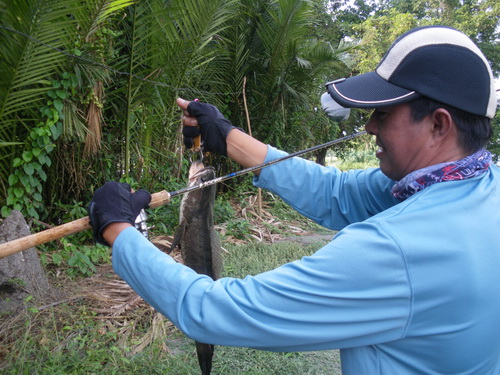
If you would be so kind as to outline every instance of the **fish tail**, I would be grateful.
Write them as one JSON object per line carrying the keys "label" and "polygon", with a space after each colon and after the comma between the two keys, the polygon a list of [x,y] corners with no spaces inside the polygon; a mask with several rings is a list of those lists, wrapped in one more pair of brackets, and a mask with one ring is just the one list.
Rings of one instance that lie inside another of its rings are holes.
{"label": "fish tail", "polygon": [[214,345],[201,343],[196,341],[196,348],[198,359],[199,364],[202,372],[201,375],[210,375],[212,364],[212,360],[214,349]]}

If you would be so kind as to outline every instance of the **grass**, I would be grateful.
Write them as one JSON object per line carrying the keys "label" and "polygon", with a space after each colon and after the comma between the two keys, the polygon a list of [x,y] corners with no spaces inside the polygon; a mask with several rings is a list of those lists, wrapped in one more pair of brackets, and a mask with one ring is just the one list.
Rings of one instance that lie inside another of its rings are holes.
{"label": "grass", "polygon": [[[147,305],[123,314],[126,316],[116,325],[105,319],[95,311],[95,301],[77,299],[42,309],[32,306],[14,317],[0,317],[0,368],[1,374],[165,374],[188,375],[199,373],[193,341],[187,338],[166,320],[161,320],[162,333],[156,336],[141,350],[136,353],[134,349],[152,329],[154,318],[157,314]],[[216,346],[212,374],[246,375],[307,374],[340,374],[340,361],[337,351],[327,351],[296,353],[274,353],[245,348],[226,347]],[[309,254],[320,247],[320,243],[306,246],[296,243],[284,242],[275,244],[255,244],[240,245],[224,244],[229,253],[225,255],[225,276],[241,277],[250,274],[256,274]],[[77,282],[73,281],[66,286],[76,294]]]}

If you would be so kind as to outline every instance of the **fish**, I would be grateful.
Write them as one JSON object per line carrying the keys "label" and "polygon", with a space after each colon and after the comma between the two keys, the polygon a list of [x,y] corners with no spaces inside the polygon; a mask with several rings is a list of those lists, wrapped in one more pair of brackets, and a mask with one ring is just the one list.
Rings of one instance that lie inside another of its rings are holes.
{"label": "fish", "polygon": [[[216,184],[201,189],[192,191],[184,195],[180,205],[179,226],[174,236],[171,249],[179,247],[184,264],[200,274],[204,274],[215,280],[220,278],[223,264],[220,238],[214,227],[213,217],[215,201]],[[192,163],[189,172],[189,181],[188,186],[196,185],[215,178],[215,171],[213,167],[205,167],[201,159]],[[214,345],[199,342],[195,342],[198,360],[202,375],[210,375],[214,350]]]}

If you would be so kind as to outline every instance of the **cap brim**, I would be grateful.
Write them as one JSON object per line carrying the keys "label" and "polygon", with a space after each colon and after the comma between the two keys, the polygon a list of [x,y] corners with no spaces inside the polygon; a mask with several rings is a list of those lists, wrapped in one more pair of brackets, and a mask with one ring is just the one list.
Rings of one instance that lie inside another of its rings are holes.
{"label": "cap brim", "polygon": [[361,108],[374,108],[394,105],[407,102],[422,96],[414,91],[408,90],[390,83],[381,77],[375,72],[371,72],[341,80],[335,81],[327,85],[328,91],[332,98],[344,107]]}

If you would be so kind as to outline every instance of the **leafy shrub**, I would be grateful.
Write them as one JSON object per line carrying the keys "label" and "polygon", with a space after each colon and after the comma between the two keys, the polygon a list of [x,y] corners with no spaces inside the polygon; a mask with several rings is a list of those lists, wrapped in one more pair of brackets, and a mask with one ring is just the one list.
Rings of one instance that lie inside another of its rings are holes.
{"label": "leafy shrub", "polygon": [[247,220],[243,219],[235,219],[237,220],[232,220],[227,222],[226,231],[227,229],[226,234],[234,237],[238,239],[244,239],[250,232],[250,224]]}
{"label": "leafy shrub", "polygon": [[96,265],[109,263],[111,258],[111,252],[109,248],[101,245],[89,246],[81,246],[73,244],[66,238],[62,238],[60,241],[62,248],[56,251],[43,251],[40,257],[43,265],[49,268],[64,268],[65,272],[72,278],[81,277],[88,277],[96,272]]}

